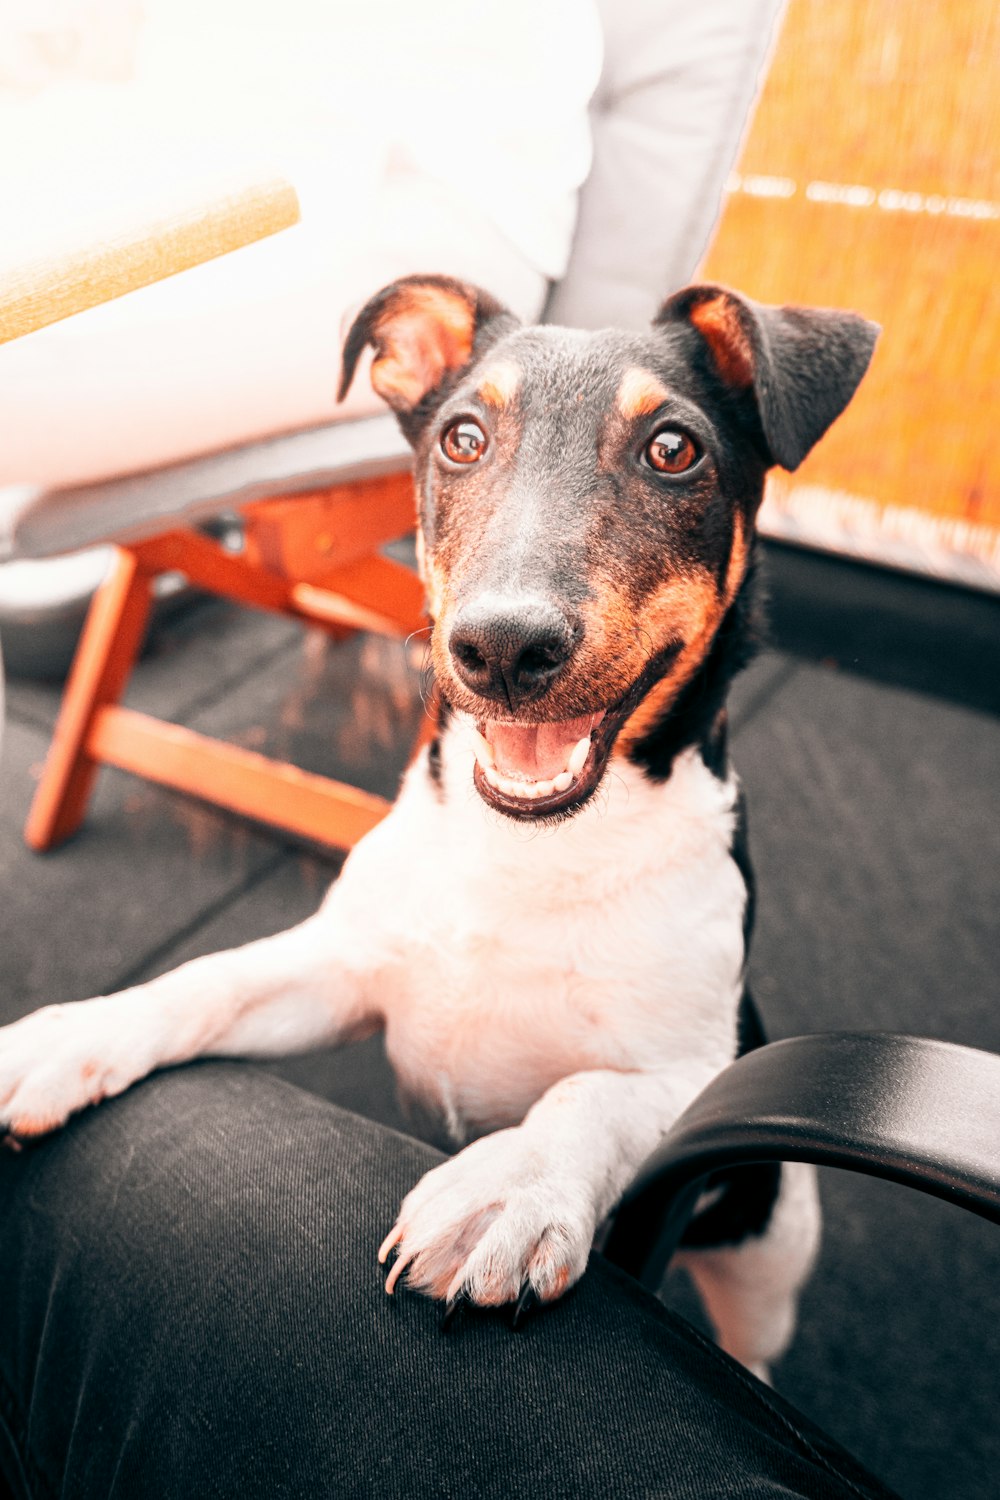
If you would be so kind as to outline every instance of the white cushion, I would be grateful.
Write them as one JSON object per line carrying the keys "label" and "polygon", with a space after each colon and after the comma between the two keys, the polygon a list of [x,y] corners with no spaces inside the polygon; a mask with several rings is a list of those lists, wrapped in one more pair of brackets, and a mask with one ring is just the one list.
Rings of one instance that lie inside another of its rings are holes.
{"label": "white cushion", "polygon": [[602,75],[591,109],[594,150],[593,168],[580,200],[578,222],[568,272],[554,291],[545,317],[571,326],[644,328],[667,295],[692,281],[717,217],[727,178],[737,156],[747,117],[766,63],[785,0],[599,0],[606,48]]}

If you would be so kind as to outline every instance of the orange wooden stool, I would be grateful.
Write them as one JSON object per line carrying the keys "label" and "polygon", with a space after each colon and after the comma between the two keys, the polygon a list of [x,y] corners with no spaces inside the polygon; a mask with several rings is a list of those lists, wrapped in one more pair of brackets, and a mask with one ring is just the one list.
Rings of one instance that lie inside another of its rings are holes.
{"label": "orange wooden stool", "polygon": [[356,843],[389,809],[385,799],[121,706],[119,701],[143,643],[154,577],[169,570],[183,573],[196,587],[342,633],[360,629],[403,638],[425,624],[422,586],[413,571],[378,554],[378,547],[413,530],[415,511],[412,477],[405,472],[337,486],[330,491],[256,502],[244,512],[245,544],[239,555],[195,530],[176,530],[118,548],[116,564],[93,601],[65,691],[55,733],[24,832],[30,848],[47,851],[71,835],[80,825],[98,766],[112,765],[289,831],[346,849]]}

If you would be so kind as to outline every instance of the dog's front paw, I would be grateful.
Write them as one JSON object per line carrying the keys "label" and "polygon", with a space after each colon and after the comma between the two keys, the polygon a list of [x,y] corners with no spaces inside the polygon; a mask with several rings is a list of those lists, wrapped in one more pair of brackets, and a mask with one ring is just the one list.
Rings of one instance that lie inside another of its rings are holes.
{"label": "dog's front paw", "polygon": [[14,1139],[40,1136],[63,1125],[71,1114],[125,1088],[137,1074],[114,1063],[121,1056],[124,1028],[111,1008],[112,1002],[103,999],[75,1004],[46,1007],[0,1030],[0,1133]]}
{"label": "dog's front paw", "polygon": [[560,1177],[557,1165],[541,1159],[536,1149],[527,1147],[518,1129],[509,1129],[481,1139],[423,1177],[402,1203],[397,1221],[378,1253],[383,1264],[394,1248],[397,1254],[385,1284],[390,1294],[401,1277],[414,1289],[452,1304],[460,1297],[484,1307],[517,1301],[526,1292],[543,1301],[556,1299],[582,1275],[596,1228],[593,1206],[581,1185]]}

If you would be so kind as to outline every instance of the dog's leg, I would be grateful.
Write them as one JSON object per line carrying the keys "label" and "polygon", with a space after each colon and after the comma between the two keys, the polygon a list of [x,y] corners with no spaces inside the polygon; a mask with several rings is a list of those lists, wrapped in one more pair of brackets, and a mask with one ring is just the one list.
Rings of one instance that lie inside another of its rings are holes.
{"label": "dog's leg", "polygon": [[764,1380],[769,1380],[769,1367],[786,1350],[794,1331],[799,1293],[813,1266],[819,1242],[821,1222],[815,1169],[804,1163],[792,1162],[783,1165],[780,1191],[767,1226],[760,1235],[751,1235],[737,1245],[683,1252],[677,1261],[691,1274],[712,1323],[720,1346]]}
{"label": "dog's leg", "polygon": [[602,1070],[569,1075],[547,1091],[519,1125],[482,1138],[425,1176],[403,1201],[396,1223],[379,1252],[384,1262],[395,1248],[397,1254],[385,1284],[390,1293],[402,1274],[414,1288],[452,1303],[461,1296],[483,1306],[515,1301],[528,1289],[542,1301],[555,1299],[579,1278],[585,1267],[596,1229],[674,1120],[713,1075],[711,1067],[643,1073]]}
{"label": "dog's leg", "polygon": [[0,1030],[0,1129],[17,1138],[39,1135],[62,1125],[71,1113],[120,1092],[156,1068],[205,1055],[278,1055],[327,1043],[357,1039],[375,1030],[381,1018],[368,1006],[365,955],[355,951],[328,904],[315,917],[293,929],[235,950],[199,958],[147,984],[107,997],[45,1008]]}

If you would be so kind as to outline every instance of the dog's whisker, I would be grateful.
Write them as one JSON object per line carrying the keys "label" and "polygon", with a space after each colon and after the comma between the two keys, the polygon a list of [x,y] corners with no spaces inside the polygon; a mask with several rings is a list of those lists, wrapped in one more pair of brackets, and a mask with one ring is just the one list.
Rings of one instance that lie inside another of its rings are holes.
{"label": "dog's whisker", "polygon": [[433,669],[429,667],[421,668],[418,678],[418,691],[425,709],[429,711],[433,709],[436,690],[436,680],[433,673]]}

